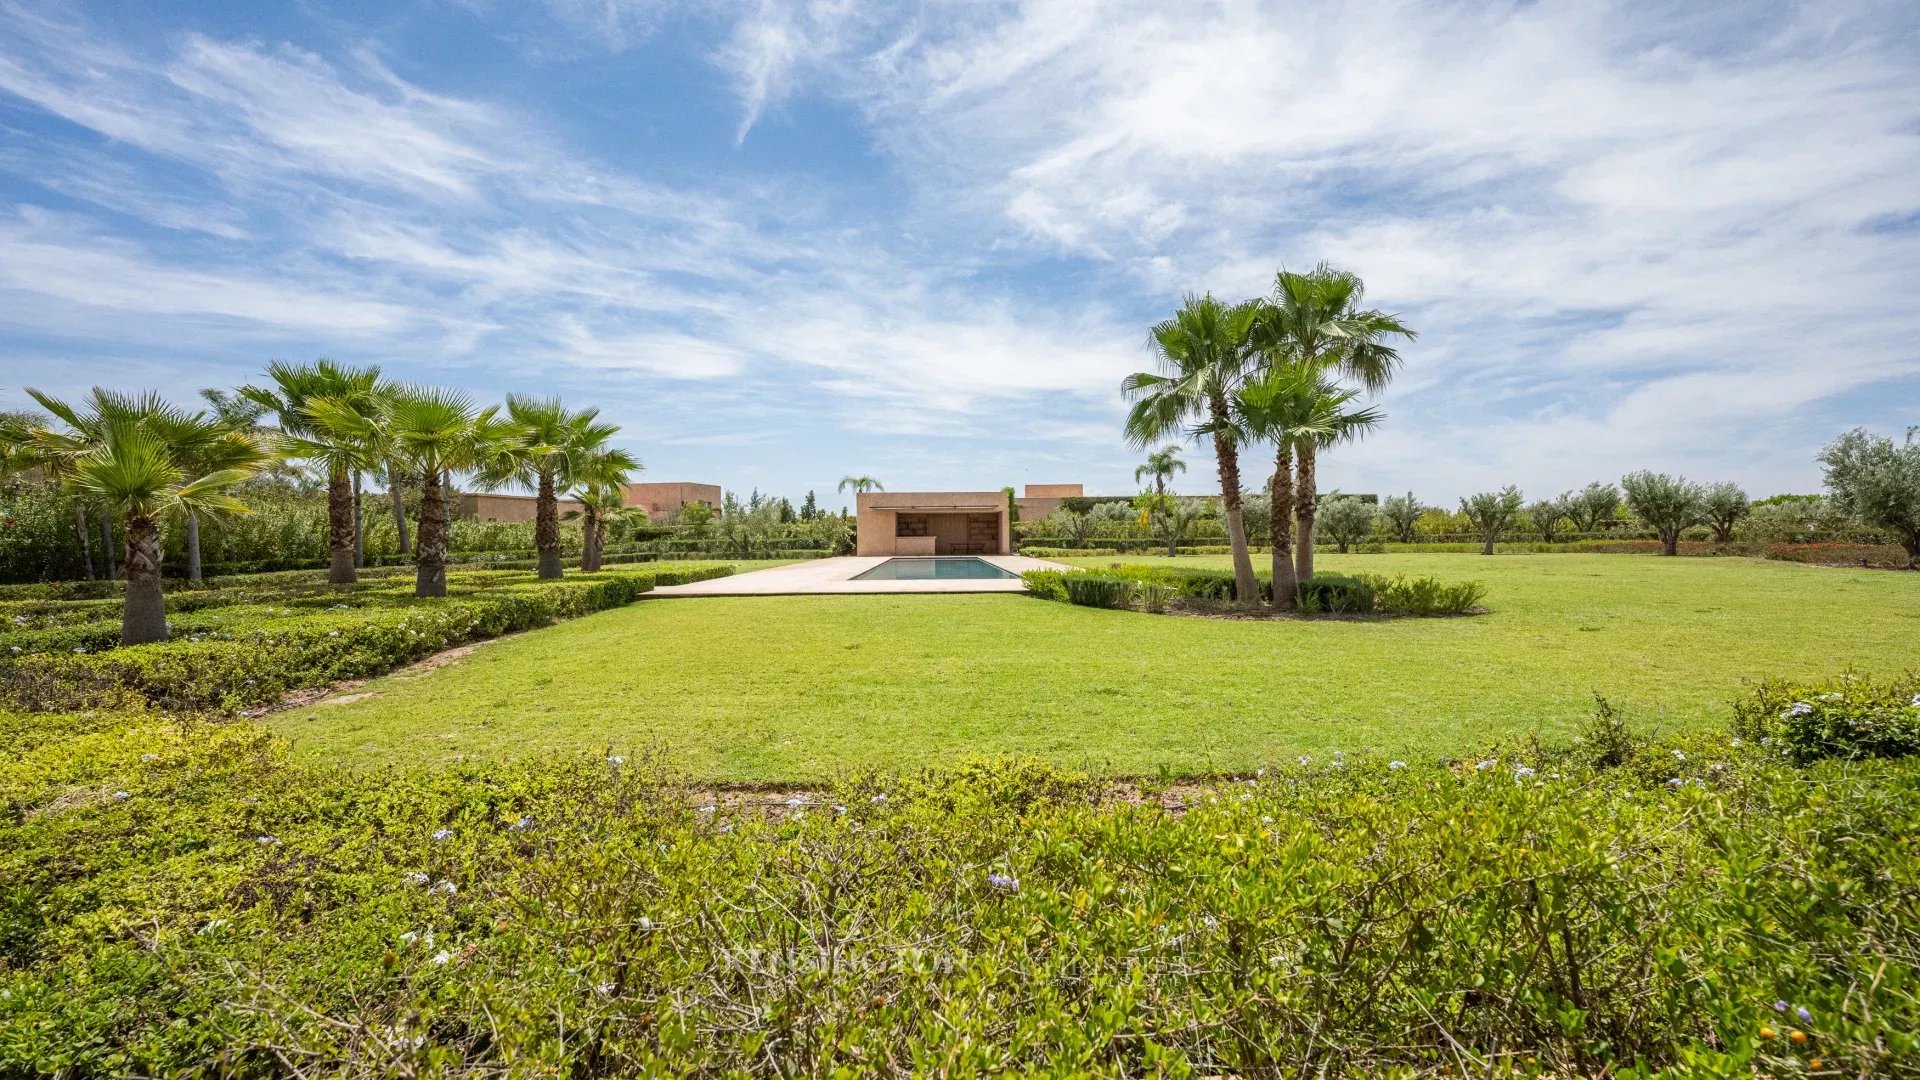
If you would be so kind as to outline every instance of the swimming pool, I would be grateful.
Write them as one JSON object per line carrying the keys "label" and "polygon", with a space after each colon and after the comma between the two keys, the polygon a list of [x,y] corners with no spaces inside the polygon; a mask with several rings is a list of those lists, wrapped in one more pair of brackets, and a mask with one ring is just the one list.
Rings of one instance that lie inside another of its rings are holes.
{"label": "swimming pool", "polygon": [[1002,569],[977,557],[913,557],[890,559],[856,576],[851,580],[946,580],[969,579],[1011,579],[1020,575]]}

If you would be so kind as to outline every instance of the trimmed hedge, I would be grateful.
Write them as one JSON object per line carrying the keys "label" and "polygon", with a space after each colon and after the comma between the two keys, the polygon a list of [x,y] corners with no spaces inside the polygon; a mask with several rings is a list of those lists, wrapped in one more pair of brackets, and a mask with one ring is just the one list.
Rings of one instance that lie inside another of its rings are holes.
{"label": "trimmed hedge", "polygon": [[[150,645],[114,649],[119,628],[108,622],[0,637],[0,693],[20,707],[35,710],[148,707],[172,710],[231,710],[272,702],[288,691],[377,674],[459,644],[541,626],[629,603],[658,584],[678,584],[732,574],[731,565],[648,572],[612,572],[553,582],[514,583],[458,593],[442,600],[390,600],[390,606],[360,609],[350,606],[351,592],[321,598],[340,601],[322,610],[291,597],[281,606],[241,609],[237,618],[197,624],[184,618],[185,636]],[[73,651],[72,640],[93,641],[99,650]],[[28,651],[27,646],[57,647],[59,651]]]}

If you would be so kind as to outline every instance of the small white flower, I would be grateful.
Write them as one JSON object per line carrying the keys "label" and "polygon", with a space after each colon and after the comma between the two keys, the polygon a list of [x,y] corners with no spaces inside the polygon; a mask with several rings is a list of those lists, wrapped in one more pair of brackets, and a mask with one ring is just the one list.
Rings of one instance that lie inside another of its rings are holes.
{"label": "small white flower", "polygon": [[439,966],[443,966],[450,962],[452,958],[451,954],[446,950],[441,950],[432,957],[430,962],[435,965]]}
{"label": "small white flower", "polygon": [[433,891],[441,894],[450,896],[456,894],[458,890],[456,884],[449,880],[442,880],[433,886]]}
{"label": "small white flower", "polygon": [[112,798],[117,801],[124,801],[130,798],[130,794],[124,790],[117,790],[112,793]]}
{"label": "small white flower", "polygon": [[419,933],[414,931],[408,931],[401,934],[399,939],[403,944],[410,945],[414,944],[420,937]]}
{"label": "small white flower", "polygon": [[1515,767],[1513,774],[1516,780],[1524,780],[1532,777],[1536,774],[1534,768],[1523,765]]}
{"label": "small white flower", "polygon": [[1724,763],[1715,762],[1709,766],[1710,771],[1717,772],[1723,771],[1726,767]]}
{"label": "small white flower", "polygon": [[1242,793],[1239,797],[1241,801],[1249,801],[1252,797],[1252,795],[1247,793]]}
{"label": "small white flower", "polygon": [[618,766],[624,763],[624,757],[619,755],[609,755],[606,760],[613,765]]}
{"label": "small white flower", "polygon": [[265,846],[277,845],[279,841],[276,836],[268,835],[262,835],[256,838],[256,843]]}
{"label": "small white flower", "polygon": [[1266,771],[1264,768],[1256,769],[1256,777],[1264,777]]}
{"label": "small white flower", "polygon": [[1304,754],[1298,758],[1298,765],[1305,766],[1311,763],[1311,756]]}
{"label": "small white flower", "polygon": [[884,792],[875,795],[870,798],[870,803],[877,804],[883,804],[888,801],[888,797]]}
{"label": "small white flower", "polygon": [[336,630],[329,632],[327,636],[330,638],[338,638],[340,635],[340,631]]}
{"label": "small white flower", "polygon": [[1684,782],[1681,778],[1675,777],[1666,781],[1666,785],[1670,787],[1677,788],[1684,785]]}
{"label": "small white flower", "polygon": [[1736,737],[1731,740],[1730,745],[1733,748],[1740,748],[1743,744],[1742,739]]}
{"label": "small white flower", "polygon": [[145,753],[140,756],[140,762],[147,763],[157,760],[158,755],[151,753]]}
{"label": "small white flower", "polygon": [[1912,707],[1920,708],[1920,693],[1916,693],[1913,697],[1911,703]]}
{"label": "small white flower", "polygon": [[1687,758],[1684,752],[1678,749],[1673,749],[1672,754],[1675,760],[1685,762]]}
{"label": "small white flower", "polygon": [[1497,764],[1497,759],[1486,759],[1477,763],[1474,767],[1476,771],[1484,771],[1491,768]]}
{"label": "small white flower", "polygon": [[524,815],[508,826],[509,831],[519,832],[528,830],[533,827],[534,821],[530,815]]}
{"label": "small white flower", "polygon": [[1398,770],[1406,768],[1406,762],[1398,760],[1393,760],[1388,763],[1388,768],[1391,770]]}
{"label": "small white flower", "polygon": [[638,927],[643,931],[651,931],[654,925],[649,917],[643,916],[638,919]]}
{"label": "small white flower", "polygon": [[442,828],[432,833],[431,837],[435,842],[444,841],[449,839],[454,835],[452,829]]}
{"label": "small white flower", "polygon": [[417,871],[407,873],[403,878],[408,884],[423,886],[428,885],[431,879],[429,875],[423,872]]}
{"label": "small white flower", "polygon": [[803,796],[795,796],[786,800],[786,805],[790,808],[798,808],[807,805],[807,799]]}
{"label": "small white flower", "polygon": [[594,988],[595,992],[601,996],[611,996],[615,990],[615,984],[609,981],[596,984]]}
{"label": "small white flower", "polygon": [[847,813],[847,806],[836,804],[833,808],[835,815],[841,815]]}
{"label": "small white flower", "polygon": [[1276,820],[1272,817],[1267,815],[1263,815],[1260,820],[1265,824],[1272,824]]}
{"label": "small white flower", "polygon": [[222,918],[217,918],[211,920],[197,931],[202,934],[212,934],[229,925],[229,920]]}
{"label": "small white flower", "polygon": [[1808,702],[1796,702],[1782,713],[1783,717],[1794,717],[1807,715],[1813,711],[1813,707]]}

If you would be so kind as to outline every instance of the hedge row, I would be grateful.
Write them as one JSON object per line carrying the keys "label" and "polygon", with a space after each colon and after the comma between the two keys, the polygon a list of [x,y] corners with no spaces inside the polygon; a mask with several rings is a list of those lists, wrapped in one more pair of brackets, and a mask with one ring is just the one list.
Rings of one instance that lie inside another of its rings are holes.
{"label": "hedge row", "polygon": [[994,762],[905,776],[856,776],[761,805],[714,795],[641,763],[585,758],[362,773],[293,764],[260,728],[117,715],[0,716],[0,1075],[809,1076],[907,1075],[1304,1076],[1898,1076],[1920,1069],[1920,760],[1811,761],[1711,731],[1655,744],[1602,717],[1574,747],[1506,746],[1454,763],[1318,755],[1139,798],[1110,798],[1103,783],[1034,762]]}
{"label": "hedge row", "polygon": [[[1137,602],[1148,611],[1161,611],[1172,596],[1209,605],[1232,602],[1237,587],[1232,571],[1152,564],[1114,565],[1100,570],[1035,570],[1021,575],[1028,594],[1041,598],[1100,608],[1132,608]],[[1323,572],[1300,584],[1297,603],[1302,614],[1455,615],[1475,611],[1486,593],[1479,582],[1444,583],[1433,578],[1363,574],[1347,575]],[[1272,600],[1271,575],[1257,574],[1263,603]]]}
{"label": "hedge row", "polygon": [[[150,707],[171,710],[230,710],[272,702],[288,691],[377,674],[459,644],[541,626],[628,603],[657,584],[676,584],[732,574],[732,566],[717,566],[642,573],[614,573],[562,581],[509,585],[411,605],[369,610],[274,610],[252,621],[228,625],[208,636],[193,634],[158,644],[84,652],[48,651],[0,654],[0,695],[27,710]],[[56,635],[85,632],[85,627],[41,632]]]}

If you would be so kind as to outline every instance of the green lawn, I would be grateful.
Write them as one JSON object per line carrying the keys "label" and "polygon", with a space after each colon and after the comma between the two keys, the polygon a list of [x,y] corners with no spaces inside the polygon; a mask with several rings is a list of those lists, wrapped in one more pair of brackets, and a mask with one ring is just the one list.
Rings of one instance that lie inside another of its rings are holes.
{"label": "green lawn", "polygon": [[[1828,674],[1845,667],[1890,674],[1920,658],[1920,574],[1829,569],[1746,559],[1603,555],[1479,556],[1410,554],[1324,557],[1323,569],[1421,573],[1488,584],[1488,616],[1367,622],[1229,622],[1089,609],[1007,595],[655,599],[484,646],[456,665],[369,682],[359,700],[283,713],[271,721],[303,754],[369,765],[562,750],[661,751],[669,762],[714,780],[805,780],[860,766],[909,767],[982,754],[1027,753],[1101,771],[1130,774],[1240,769],[1305,753],[1372,751],[1411,759],[1459,754],[1532,731],[1563,739],[1602,693],[1649,727],[1719,725],[1744,679]],[[1225,558],[1181,558],[1180,565],[1226,565]]]}

